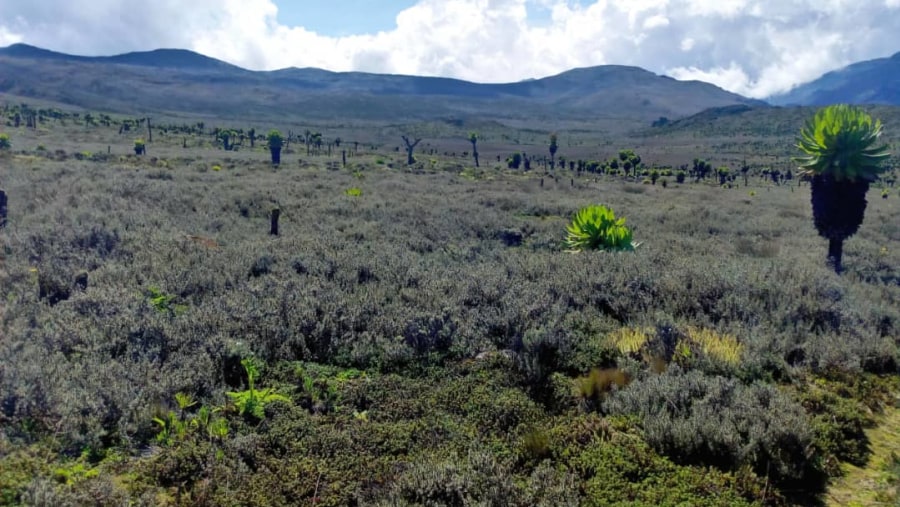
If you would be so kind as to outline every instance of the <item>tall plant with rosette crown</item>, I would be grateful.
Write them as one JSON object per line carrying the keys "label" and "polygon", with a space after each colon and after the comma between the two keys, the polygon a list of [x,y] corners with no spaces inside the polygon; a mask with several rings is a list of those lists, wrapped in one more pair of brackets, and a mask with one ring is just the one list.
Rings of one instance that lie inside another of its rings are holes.
{"label": "tall plant with rosette crown", "polygon": [[284,144],[284,138],[280,131],[274,129],[269,131],[267,138],[268,146],[270,151],[272,164],[275,165],[280,165],[281,151]]}
{"label": "tall plant with rosette crown", "polygon": [[880,164],[889,157],[886,145],[879,145],[878,140],[882,132],[881,120],[875,120],[861,108],[848,105],[832,105],[819,110],[803,127],[797,140],[797,146],[805,155],[794,160],[800,164],[801,174],[811,179],[811,199],[815,226],[821,236],[829,240],[828,262],[838,274],[842,271],[843,242],[857,232],[863,220],[867,204],[866,194],[871,184],[885,168]]}

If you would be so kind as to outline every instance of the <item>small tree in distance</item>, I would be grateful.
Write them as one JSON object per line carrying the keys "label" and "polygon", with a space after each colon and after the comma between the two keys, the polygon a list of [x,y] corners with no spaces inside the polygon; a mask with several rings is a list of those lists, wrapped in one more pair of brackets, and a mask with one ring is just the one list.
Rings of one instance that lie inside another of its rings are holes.
{"label": "small tree in distance", "polygon": [[558,150],[558,137],[556,133],[550,134],[549,152],[551,156],[551,162],[550,166],[552,170],[555,165],[555,156]]}
{"label": "small tree in distance", "polygon": [[519,169],[522,163],[522,158],[523,160],[522,154],[517,152],[506,158],[508,168],[513,169]]}
{"label": "small tree in distance", "polygon": [[408,165],[412,165],[415,163],[415,159],[413,155],[415,147],[419,144],[422,139],[420,138],[415,138],[412,142],[406,135],[402,135],[401,137],[405,143],[408,157],[407,162]]}
{"label": "small tree in distance", "polygon": [[469,135],[469,141],[473,147],[473,155],[476,168],[481,166],[479,166],[479,161],[477,148],[478,134],[472,131]]}
{"label": "small tree in distance", "polygon": [[268,132],[267,139],[268,145],[271,155],[271,160],[273,165],[280,165],[280,156],[282,147],[284,143],[284,138],[280,131],[273,129]]}

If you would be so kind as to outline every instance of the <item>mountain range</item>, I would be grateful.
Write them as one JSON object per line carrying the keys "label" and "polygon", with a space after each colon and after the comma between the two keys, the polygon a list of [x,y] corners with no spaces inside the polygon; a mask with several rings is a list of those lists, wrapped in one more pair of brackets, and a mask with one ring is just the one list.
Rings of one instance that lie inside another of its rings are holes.
{"label": "mountain range", "polygon": [[[131,114],[158,113],[211,115],[233,117],[328,119],[350,118],[362,121],[413,121],[470,117],[512,120],[590,122],[599,120],[629,128],[665,118],[681,118],[712,108],[733,106],[768,107],[766,102],[743,97],[701,81],[680,81],[636,67],[609,65],[571,70],[552,77],[504,84],[481,84],[454,79],[291,68],[274,71],[252,71],[187,50],[167,49],[100,57],[75,56],[21,44],[0,48],[0,92],[16,97],[40,99],[95,110]],[[775,105],[813,105],[835,102],[871,102],[900,104],[900,53],[894,57],[857,63],[769,100]]]}
{"label": "mountain range", "polygon": [[769,102],[776,105],[803,105],[818,106],[836,103],[900,105],[900,52],[890,57],[875,59],[856,63],[835,71],[829,72],[814,81],[798,86],[787,93],[768,98]]}
{"label": "mountain range", "polygon": [[294,116],[317,119],[353,118],[360,120],[402,121],[476,117],[499,119],[593,121],[599,118],[624,125],[644,125],[661,117],[678,118],[710,108],[739,104],[758,107],[766,105],[700,81],[680,81],[635,67],[611,65],[570,70],[553,77],[503,84],[481,84],[454,79],[291,68],[274,71],[251,71],[186,50],[164,49],[105,57],[87,57],[62,54],[18,43],[0,50],[0,93],[73,105],[88,109],[126,113],[162,112],[203,114],[231,117],[274,117]]}

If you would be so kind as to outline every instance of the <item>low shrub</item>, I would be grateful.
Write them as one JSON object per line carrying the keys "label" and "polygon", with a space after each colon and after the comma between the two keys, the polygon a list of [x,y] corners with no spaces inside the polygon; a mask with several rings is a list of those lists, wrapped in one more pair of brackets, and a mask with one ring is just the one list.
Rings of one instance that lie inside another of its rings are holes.
{"label": "low shrub", "polygon": [[799,491],[813,495],[824,488],[826,476],[824,472],[821,453],[815,447],[815,436],[810,419],[799,404],[774,387],[760,384],[745,385],[734,379],[707,376],[697,371],[684,371],[673,365],[666,373],[636,380],[625,389],[615,392],[602,406],[610,414],[636,414],[640,420],[647,442],[662,454],[682,464],[716,467],[724,471],[736,471],[749,466],[757,475],[767,478],[786,491]]}

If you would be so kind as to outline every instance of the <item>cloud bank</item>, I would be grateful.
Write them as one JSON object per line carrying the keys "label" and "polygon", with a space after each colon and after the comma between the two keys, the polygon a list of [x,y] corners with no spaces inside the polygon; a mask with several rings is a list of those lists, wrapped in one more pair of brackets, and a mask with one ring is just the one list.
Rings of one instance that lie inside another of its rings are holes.
{"label": "cloud bank", "polygon": [[[900,0],[423,0],[396,15],[396,28],[383,32],[337,37],[323,36],[301,26],[286,26],[278,21],[278,7],[270,0],[157,0],[153,2],[130,0],[0,0],[0,46],[21,42],[75,54],[104,55],[163,47],[191,49],[250,69],[267,70],[289,66],[452,77],[481,82],[507,82],[552,75],[572,68],[606,64],[635,65],[680,79],[700,79],[747,96],[763,98],[816,78],[827,71],[861,60],[891,55],[900,50]],[[335,2],[335,16],[341,15],[339,2]]]}

